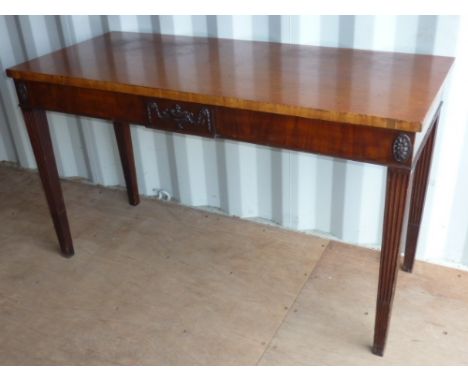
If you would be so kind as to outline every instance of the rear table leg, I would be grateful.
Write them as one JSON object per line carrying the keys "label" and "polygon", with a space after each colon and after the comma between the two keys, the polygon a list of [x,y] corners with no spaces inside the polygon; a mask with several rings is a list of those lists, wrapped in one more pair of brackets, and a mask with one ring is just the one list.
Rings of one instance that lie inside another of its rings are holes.
{"label": "rear table leg", "polygon": [[138,205],[140,201],[138,189],[132,144],[130,128],[128,123],[114,122],[114,129],[118,147],[123,171],[127,189],[129,203],[132,205]]}
{"label": "rear table leg", "polygon": [[420,227],[423,211],[428,181],[431,162],[433,149],[437,127],[438,118],[428,137],[425,145],[416,165],[412,189],[408,222],[404,261],[402,269],[407,272],[412,272],[415,258]]}

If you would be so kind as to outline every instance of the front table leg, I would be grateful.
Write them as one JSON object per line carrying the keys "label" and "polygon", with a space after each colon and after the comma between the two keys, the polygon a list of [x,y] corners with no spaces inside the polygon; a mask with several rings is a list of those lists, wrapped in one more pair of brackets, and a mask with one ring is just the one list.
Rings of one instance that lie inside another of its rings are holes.
{"label": "front table leg", "polygon": [[23,115],[36,160],[43,187],[57,236],[59,241],[62,254],[66,257],[71,257],[74,253],[73,245],[67,216],[58,174],[45,111],[39,110],[22,109]]}
{"label": "front table leg", "polygon": [[410,175],[410,170],[406,169],[389,167],[387,173],[386,200],[385,207],[383,236],[380,265],[374,337],[373,353],[382,356],[384,351],[387,335],[398,270],[400,249],[400,241],[404,216],[405,204]]}

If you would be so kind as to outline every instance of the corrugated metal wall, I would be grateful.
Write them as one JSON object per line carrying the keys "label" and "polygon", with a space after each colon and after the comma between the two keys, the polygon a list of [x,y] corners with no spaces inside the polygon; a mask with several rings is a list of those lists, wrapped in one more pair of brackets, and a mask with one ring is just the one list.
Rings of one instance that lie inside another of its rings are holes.
{"label": "corrugated metal wall", "polygon": [[[457,16],[0,16],[0,160],[15,162],[26,168],[35,168],[35,163],[17,103],[12,81],[5,77],[4,68],[111,30],[150,32],[220,37],[354,48],[447,55],[457,55],[457,66],[446,94],[446,100],[429,188],[418,258],[439,262],[449,261],[453,264],[468,264],[468,218],[467,177],[462,176],[468,162],[466,103],[459,103],[462,92],[459,81],[465,76],[463,70],[458,69],[465,60],[461,46],[467,33],[463,22]],[[325,233],[348,242],[378,247],[380,243],[384,195],[385,171],[381,167],[301,153],[271,149],[255,145],[213,140],[152,131],[136,126],[132,130],[140,192],[152,196],[164,189],[184,205],[217,207],[228,214],[273,221],[287,228]],[[65,177],[83,177],[94,183],[109,186],[124,184],[113,131],[109,122],[48,113],[60,176]]]}

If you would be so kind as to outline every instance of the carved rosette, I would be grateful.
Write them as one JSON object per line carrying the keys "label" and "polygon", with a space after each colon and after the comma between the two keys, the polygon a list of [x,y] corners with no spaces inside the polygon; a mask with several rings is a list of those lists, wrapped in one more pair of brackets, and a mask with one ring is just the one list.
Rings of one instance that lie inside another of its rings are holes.
{"label": "carved rosette", "polygon": [[18,98],[20,105],[26,105],[28,101],[28,90],[26,84],[23,82],[18,82],[16,85],[17,92]]}
{"label": "carved rosette", "polygon": [[148,120],[150,124],[153,124],[155,119],[166,120],[173,121],[179,130],[183,130],[187,125],[192,126],[206,127],[209,132],[212,132],[212,126],[211,117],[209,109],[205,107],[201,108],[196,115],[192,112],[184,109],[179,104],[175,104],[173,107],[161,110],[158,104],[154,101],[147,102],[147,108]]}
{"label": "carved rosette", "polygon": [[412,151],[412,145],[411,138],[407,134],[401,133],[395,138],[393,145],[393,156],[396,161],[402,163],[406,162],[410,158]]}

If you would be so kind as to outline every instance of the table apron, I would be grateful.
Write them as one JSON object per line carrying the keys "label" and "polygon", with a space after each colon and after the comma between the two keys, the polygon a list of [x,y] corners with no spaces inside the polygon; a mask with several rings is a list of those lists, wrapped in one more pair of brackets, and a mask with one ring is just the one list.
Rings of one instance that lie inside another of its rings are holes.
{"label": "table apron", "polygon": [[395,167],[411,168],[413,159],[412,150],[416,133],[374,127],[341,123],[239,109],[147,97],[130,94],[29,81],[15,81],[21,108],[38,109],[141,125],[155,129],[214,138],[221,138],[347,159]]}

